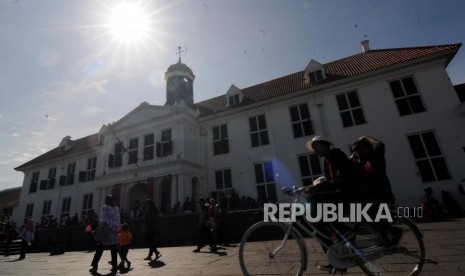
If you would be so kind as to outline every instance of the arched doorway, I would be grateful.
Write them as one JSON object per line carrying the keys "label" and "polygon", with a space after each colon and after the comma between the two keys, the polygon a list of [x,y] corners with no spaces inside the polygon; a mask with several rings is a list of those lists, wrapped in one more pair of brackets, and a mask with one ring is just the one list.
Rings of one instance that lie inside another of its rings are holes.
{"label": "arched doorway", "polygon": [[166,214],[170,213],[171,209],[171,181],[169,178],[165,178],[161,181],[160,186],[160,209],[161,213]]}
{"label": "arched doorway", "polygon": [[126,202],[125,207],[126,213],[128,213],[129,214],[131,218],[138,218],[142,216],[143,212],[144,204],[147,197],[148,192],[146,183],[144,183],[138,182],[138,183],[131,187],[128,192],[128,199]]}

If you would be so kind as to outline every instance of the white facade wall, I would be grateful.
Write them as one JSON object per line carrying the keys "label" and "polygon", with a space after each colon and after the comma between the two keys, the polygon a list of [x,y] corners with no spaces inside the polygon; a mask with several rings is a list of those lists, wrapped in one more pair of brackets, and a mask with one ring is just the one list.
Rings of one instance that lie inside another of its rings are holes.
{"label": "white facade wall", "polygon": [[[231,168],[233,187],[239,195],[248,195],[256,199],[257,194],[253,164],[272,160],[277,188],[301,184],[300,170],[297,155],[307,153],[305,144],[311,137],[293,138],[289,107],[304,103],[309,105],[315,135],[324,135],[329,137],[336,147],[340,148],[349,155],[349,145],[359,137],[366,134],[378,137],[386,144],[387,171],[399,206],[418,206],[424,193],[423,189],[431,186],[441,200],[441,190],[448,190],[457,200],[462,196],[458,194],[457,184],[465,177],[463,169],[464,160],[462,148],[465,144],[465,117],[458,107],[459,103],[452,85],[442,63],[437,62],[403,68],[399,68],[395,71],[382,73],[324,89],[320,91],[303,93],[286,99],[270,100],[259,105],[246,107],[240,110],[226,112],[224,116],[217,116],[205,119],[208,131],[207,146],[208,164],[208,189],[215,190],[215,170]],[[448,166],[452,179],[433,182],[423,183],[408,141],[407,135],[431,130],[435,133]],[[406,116],[400,116],[389,85],[389,81],[410,76],[416,80],[417,88],[422,97],[426,111]],[[365,115],[366,123],[350,127],[343,127],[335,95],[356,90]],[[253,148],[251,144],[248,117],[265,114],[270,144]],[[227,124],[228,128],[230,153],[213,156],[212,126]],[[277,190],[279,201],[287,198]]]}
{"label": "white facade wall", "polygon": [[[14,211],[13,216],[18,223],[23,221],[27,204],[34,203],[34,220],[40,221],[44,200],[52,200],[51,215],[60,218],[62,198],[72,197],[70,214],[81,213],[84,194],[93,192],[93,208],[97,211],[106,194],[111,192],[115,184],[122,184],[122,207],[128,209],[130,196],[143,197],[143,187],[137,185],[151,177],[171,176],[171,205],[184,200],[184,196],[193,196],[197,199],[207,197],[211,191],[216,191],[215,170],[231,169],[233,187],[238,195],[257,197],[254,164],[268,161],[272,162],[278,198],[281,202],[290,200],[279,191],[279,187],[301,185],[301,174],[297,155],[309,153],[304,145],[312,136],[293,138],[289,106],[308,104],[315,135],[325,135],[338,147],[348,154],[348,147],[357,137],[367,134],[381,139],[386,145],[387,172],[399,206],[418,206],[425,187],[432,187],[440,200],[442,189],[449,191],[464,206],[457,188],[459,181],[464,178],[465,114],[459,102],[444,66],[444,59],[433,62],[404,65],[390,69],[317,86],[313,89],[301,91],[242,107],[234,107],[224,112],[200,118],[196,112],[181,104],[172,107],[150,106],[145,102],[113,125],[102,128],[103,144],[89,151],[70,156],[64,155],[62,159],[26,169],[19,206]],[[434,131],[452,178],[447,180],[423,183],[406,135],[424,131]],[[400,117],[389,85],[389,81],[409,76],[413,77],[427,111]],[[343,127],[335,95],[353,90],[357,92],[367,123],[350,127]],[[165,157],[154,156],[153,160],[143,161],[144,136],[153,133],[155,143],[161,140],[161,130],[172,128],[173,154]],[[108,157],[114,150],[114,145],[118,141],[113,131],[128,149],[130,138],[139,138],[138,165],[128,163],[128,154],[123,154],[123,165],[118,168],[108,168]],[[252,148],[249,127],[249,117],[265,114],[269,141],[267,145]],[[47,179],[48,169],[57,166],[55,189],[29,193],[32,173],[40,170],[40,180]],[[213,155],[212,127],[226,124],[228,130],[229,154]],[[97,155],[96,181],[78,182],[79,171],[87,170],[87,159]],[[76,162],[76,173],[74,185],[58,186],[59,176],[66,173],[67,163]],[[155,200],[160,201],[161,186],[158,182],[154,192]]]}
{"label": "white facade wall", "polygon": [[[93,193],[93,203],[94,209],[99,207],[100,201],[100,196],[94,185],[96,182],[78,182],[78,175],[80,171],[87,169],[87,160],[100,154],[99,149],[92,151],[83,153],[67,157],[57,162],[47,163],[40,166],[31,168],[26,171],[20,198],[20,204],[14,209],[13,216],[14,220],[19,223],[23,222],[26,212],[26,206],[31,203],[34,204],[33,217],[34,221],[39,222],[41,221],[43,205],[45,201],[52,200],[50,215],[56,218],[60,218],[62,210],[62,202],[64,198],[71,197],[70,216],[76,213],[80,214],[82,209],[84,194]],[[68,163],[76,162],[76,173],[73,185],[63,186],[59,186],[59,175],[66,175]],[[53,189],[45,190],[40,190],[40,181],[48,178],[49,168],[57,168],[55,185]],[[37,191],[33,193],[29,192],[32,176],[34,172],[39,172],[39,182],[37,186]],[[99,164],[97,164],[97,172],[99,169]]]}

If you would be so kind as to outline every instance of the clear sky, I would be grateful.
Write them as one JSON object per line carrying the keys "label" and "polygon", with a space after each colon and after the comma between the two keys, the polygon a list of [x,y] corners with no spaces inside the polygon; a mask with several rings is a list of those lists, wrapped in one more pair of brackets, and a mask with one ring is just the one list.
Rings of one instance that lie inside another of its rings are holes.
{"label": "clear sky", "polygon": [[[226,93],[231,84],[243,88],[302,70],[311,59],[325,63],[359,53],[361,40],[369,39],[371,49],[393,48],[462,43],[465,37],[465,0],[391,0],[387,1],[361,0],[281,0],[214,0],[128,1],[139,5],[117,9],[122,0],[84,0],[74,1],[52,0],[1,0],[0,5],[0,190],[21,186],[24,174],[13,170],[18,166],[57,146],[63,137],[68,135],[76,139],[98,132],[102,125],[114,122],[145,101],[159,106],[165,104],[165,91],[164,74],[169,65],[177,62],[177,46],[183,47],[182,61],[190,67],[196,76],[194,83],[194,101],[198,102]],[[465,50],[463,46],[448,68],[452,84],[465,83]],[[124,23],[127,17],[130,23]]]}

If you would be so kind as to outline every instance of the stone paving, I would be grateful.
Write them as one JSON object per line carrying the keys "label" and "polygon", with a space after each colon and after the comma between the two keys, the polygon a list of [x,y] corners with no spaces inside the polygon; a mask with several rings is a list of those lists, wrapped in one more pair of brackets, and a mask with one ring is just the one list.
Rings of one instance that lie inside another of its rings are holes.
{"label": "stone paving", "polygon": [[[196,248],[191,246],[159,248],[163,255],[158,261],[152,262],[144,261],[148,250],[143,248],[130,250],[128,256],[132,263],[133,268],[129,271],[118,272],[118,275],[134,276],[139,275],[213,275],[242,275],[238,260],[238,245],[234,244],[227,247],[221,247],[218,253],[203,252],[195,253],[191,251]],[[438,264],[425,264],[422,275],[465,275],[465,219],[460,219],[444,222],[418,224],[424,236],[424,241],[426,249],[426,256],[440,263]],[[94,253],[82,252],[67,252],[62,255],[51,256],[47,253],[40,253],[28,254],[25,260],[18,260],[18,256],[0,256],[0,275],[91,275],[88,271]],[[326,264],[326,258],[316,242],[306,240],[309,253],[308,262],[308,268],[304,275],[326,275],[328,274],[317,270],[317,264]],[[110,258],[110,251],[105,251],[100,262],[97,275],[111,275],[110,266],[107,262]],[[364,275],[358,268],[350,268],[347,275]]]}

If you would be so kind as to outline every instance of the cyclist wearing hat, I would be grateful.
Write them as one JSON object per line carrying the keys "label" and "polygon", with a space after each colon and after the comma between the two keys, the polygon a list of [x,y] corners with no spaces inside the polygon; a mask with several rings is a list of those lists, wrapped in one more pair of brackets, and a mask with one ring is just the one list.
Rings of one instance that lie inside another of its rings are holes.
{"label": "cyclist wearing hat", "polygon": [[314,152],[319,156],[324,158],[324,175],[327,181],[316,181],[315,185],[309,185],[306,189],[307,194],[316,191],[331,191],[340,192],[341,197],[346,201],[349,200],[356,200],[359,192],[360,175],[359,171],[353,162],[348,158],[346,154],[339,149],[334,147],[332,143],[325,137],[321,136],[314,136],[311,140],[307,142],[306,146],[310,151]]}
{"label": "cyclist wearing hat", "polygon": [[[307,149],[315,153],[319,156],[324,158],[324,176],[315,180],[313,185],[309,185],[305,190],[310,196],[310,201],[314,203],[320,203],[357,202],[359,191],[360,175],[357,166],[339,149],[334,147],[332,143],[326,138],[322,136],[316,136],[306,143]],[[335,273],[345,273],[347,269],[334,268],[332,264],[318,266],[318,269]],[[328,231],[324,223],[315,225],[318,229],[329,236],[332,235]],[[321,237],[321,241],[325,243],[328,247],[334,242]],[[326,247],[322,246],[324,252],[326,253]],[[320,192],[331,192],[329,193],[318,193]],[[344,227],[342,224],[340,227]]]}

